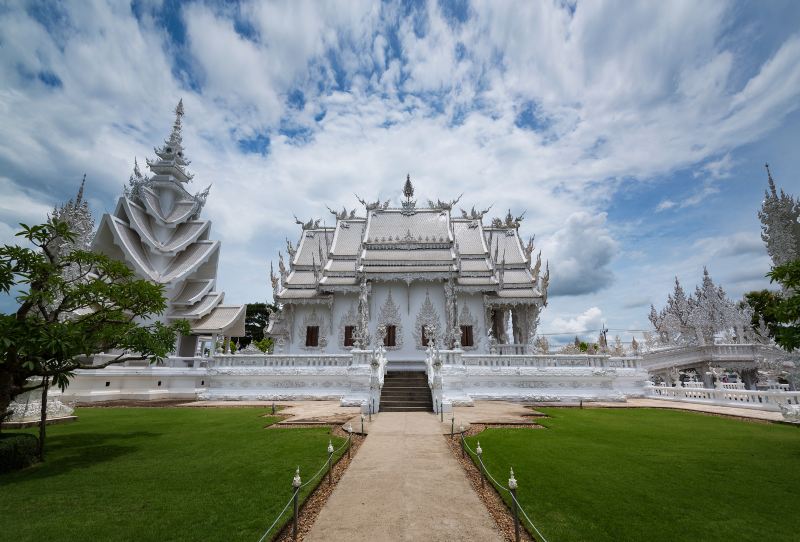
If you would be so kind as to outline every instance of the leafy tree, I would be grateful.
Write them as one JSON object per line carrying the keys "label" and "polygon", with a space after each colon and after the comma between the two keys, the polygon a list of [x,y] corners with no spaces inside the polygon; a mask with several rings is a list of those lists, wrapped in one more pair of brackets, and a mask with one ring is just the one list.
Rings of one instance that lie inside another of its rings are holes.
{"label": "leafy tree", "polygon": [[800,290],[800,260],[796,260],[773,268],[767,275],[772,282],[777,282],[782,285],[784,290],[783,294],[770,298],[765,298],[763,312],[765,321],[772,322],[769,326],[776,343],[788,351],[792,351],[800,347]]}
{"label": "leafy tree", "polygon": [[772,328],[777,324],[774,315],[768,313],[768,307],[774,306],[781,300],[781,296],[779,292],[764,289],[759,291],[753,291],[749,292],[744,295],[744,301],[752,310],[751,324],[754,329],[758,329],[763,321],[769,331],[769,336],[773,336],[773,332]]}
{"label": "leafy tree", "polygon": [[277,305],[264,303],[251,303],[246,306],[245,327],[245,338],[239,341],[239,346],[243,347],[250,343],[251,341],[255,343],[264,339],[264,332],[269,322],[271,314],[276,313],[278,309]]}
{"label": "leafy tree", "polygon": [[[22,230],[16,235],[28,241],[28,246],[6,245],[0,248],[0,290],[6,294],[19,289],[17,312],[10,314],[0,314],[0,421],[10,415],[9,404],[19,394],[54,384],[65,390],[76,369],[97,369],[131,360],[159,360],[173,350],[177,332],[188,333],[188,323],[181,321],[169,325],[149,320],[167,308],[162,286],[138,279],[124,263],[91,251],[75,250],[64,253],[54,248],[76,237],[67,223],[51,218],[47,223],[31,226],[21,224]],[[120,352],[111,359],[96,365],[91,364],[91,355],[101,352]],[[43,447],[44,426],[42,422],[41,443]]]}

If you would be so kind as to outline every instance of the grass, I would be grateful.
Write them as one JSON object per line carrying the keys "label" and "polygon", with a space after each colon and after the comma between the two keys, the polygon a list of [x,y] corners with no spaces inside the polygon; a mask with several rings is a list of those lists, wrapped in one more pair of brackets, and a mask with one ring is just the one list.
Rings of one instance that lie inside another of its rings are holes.
{"label": "grass", "polygon": [[489,429],[466,440],[473,450],[479,440],[488,471],[506,486],[511,465],[518,481],[518,498],[543,535],[552,542],[584,541],[765,540],[799,540],[800,520],[796,507],[797,492],[800,487],[800,431],[796,427],[743,421],[686,412],[650,409],[540,409],[551,417],[540,420],[545,430]]}
{"label": "grass", "polygon": [[[48,427],[47,461],[22,471],[0,476],[0,538],[18,542],[50,539],[64,541],[106,540],[258,540],[292,495],[291,480],[299,464],[304,483],[326,460],[329,437],[337,449],[345,440],[331,435],[328,428],[263,429],[276,418],[264,418],[265,409],[247,408],[79,408],[77,423]],[[301,492],[303,500],[316,483]],[[291,509],[283,516],[289,520]]]}

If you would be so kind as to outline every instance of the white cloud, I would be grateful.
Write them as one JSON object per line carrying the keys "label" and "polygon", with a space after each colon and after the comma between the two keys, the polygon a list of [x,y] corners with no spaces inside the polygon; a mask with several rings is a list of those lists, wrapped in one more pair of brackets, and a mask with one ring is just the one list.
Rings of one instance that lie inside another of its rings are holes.
{"label": "white cloud", "polygon": [[555,232],[545,245],[545,249],[550,262],[553,279],[550,292],[552,296],[567,295],[579,295],[596,292],[610,285],[615,277],[608,266],[619,251],[619,245],[610,234],[606,222],[606,213],[592,214],[582,211],[571,214],[563,227]]}
{"label": "white cloud", "polygon": [[[20,202],[31,219],[72,194],[83,171],[97,212],[111,210],[136,156],[143,159],[168,133],[175,101],[185,98],[185,141],[196,177],[192,190],[214,184],[205,214],[214,221],[213,235],[223,240],[222,275],[229,302],[242,302],[267,296],[267,280],[252,281],[282,245],[284,236],[297,237],[291,215],[327,217],[325,206],[355,205],[354,192],[366,197],[396,197],[406,172],[411,172],[422,198],[453,197],[464,191],[464,206],[495,204],[493,213],[528,210],[522,234],[536,234],[553,269],[553,295],[598,292],[613,282],[614,255],[635,250],[609,233],[619,227],[604,215],[622,184],[661,178],[683,168],[701,169],[704,177],[689,195],[657,198],[659,212],[713,202],[719,180],[735,167],[734,149],[762,138],[800,104],[800,37],[787,38],[768,59],[745,56],[736,36],[726,34],[733,11],[727,4],[596,2],[578,4],[573,15],[564,3],[473,2],[466,23],[449,25],[435,2],[415,11],[416,22],[403,16],[404,6],[369,2],[304,2],[268,3],[249,1],[238,7],[184,4],[179,17],[186,25],[186,44],[173,43],[158,16],[135,17],[128,6],[75,3],[63,5],[60,25],[49,29],[15,5],[0,13],[0,112],[0,163],[11,184],[0,185],[1,195],[27,194],[34,203]],[[237,140],[268,136],[270,146],[264,154],[243,152]],[[517,115],[528,106],[536,110],[541,125],[517,127]],[[287,94],[302,91],[306,104],[297,110],[286,106]],[[307,131],[303,141],[287,136],[286,125]],[[61,83],[50,87],[36,77],[49,72]],[[660,254],[655,267],[681,267]],[[753,66],[751,74],[730,75],[741,65]],[[548,310],[558,313],[556,297]]]}
{"label": "white cloud", "polygon": [[570,317],[558,317],[553,320],[547,328],[542,330],[543,333],[576,334],[581,335],[599,330],[603,322],[603,314],[600,308],[594,306],[587,309],[581,313]]}

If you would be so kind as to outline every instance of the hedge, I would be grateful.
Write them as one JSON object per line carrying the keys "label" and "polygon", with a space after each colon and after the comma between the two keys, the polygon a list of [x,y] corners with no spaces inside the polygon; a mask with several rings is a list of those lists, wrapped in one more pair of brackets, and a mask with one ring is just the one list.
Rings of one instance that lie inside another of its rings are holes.
{"label": "hedge", "polygon": [[37,458],[38,439],[34,435],[23,433],[0,433],[0,473],[8,472],[14,470],[25,468],[35,462]]}

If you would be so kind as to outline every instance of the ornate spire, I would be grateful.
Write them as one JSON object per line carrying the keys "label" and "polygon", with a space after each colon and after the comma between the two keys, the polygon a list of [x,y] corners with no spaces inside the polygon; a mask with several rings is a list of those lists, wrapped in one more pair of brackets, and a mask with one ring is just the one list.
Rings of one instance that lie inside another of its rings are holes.
{"label": "ornate spire", "polygon": [[403,193],[407,201],[401,202],[402,208],[402,214],[407,215],[412,215],[416,213],[415,206],[416,208],[416,200],[411,199],[414,194],[414,189],[412,184],[410,180],[410,174],[408,174],[405,183],[403,190]]}
{"label": "ornate spire", "polygon": [[84,173],[83,178],[76,197],[75,204],[76,206],[80,206],[83,200],[84,189],[86,180],[86,173]]}
{"label": "ornate spire", "polygon": [[175,109],[175,119],[171,133],[160,148],[155,148],[154,151],[160,160],[152,161],[148,160],[147,163],[151,170],[158,175],[170,175],[182,182],[187,182],[194,177],[183,168],[191,163],[185,156],[182,141],[182,118],[184,114],[183,104],[181,99]]}
{"label": "ornate spire", "polygon": [[767,251],[775,267],[797,259],[800,254],[800,212],[800,201],[782,191],[778,194],[769,166],[765,164],[768,175],[768,187],[758,215],[762,225],[762,239],[766,245]]}
{"label": "ornate spire", "polygon": [[414,189],[412,184],[410,180],[410,174],[408,174],[404,185],[403,192],[407,202],[410,202],[412,197],[414,196]]}
{"label": "ornate spire", "polygon": [[776,187],[769,168],[769,164],[765,162],[765,167],[767,171],[768,175],[768,183],[771,194],[775,197],[777,197]]}

